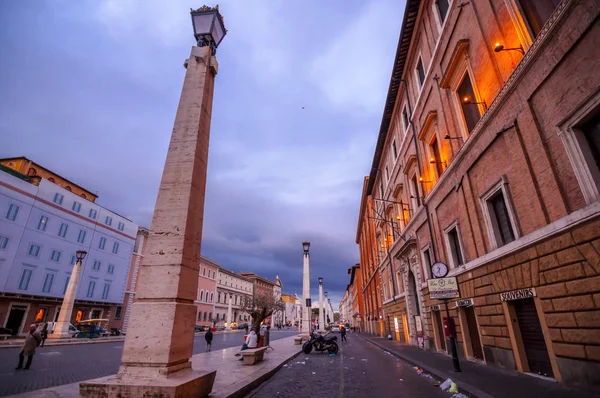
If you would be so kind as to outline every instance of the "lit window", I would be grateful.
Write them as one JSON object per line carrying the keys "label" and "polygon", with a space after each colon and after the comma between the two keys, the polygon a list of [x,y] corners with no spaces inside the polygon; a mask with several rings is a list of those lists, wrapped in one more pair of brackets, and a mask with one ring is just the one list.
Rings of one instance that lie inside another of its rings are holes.
{"label": "lit window", "polygon": [[19,289],[22,290],[27,290],[31,278],[32,272],[32,270],[28,269],[23,269],[19,285]]}
{"label": "lit window", "polygon": [[93,209],[90,209],[89,214],[89,218],[96,219],[97,213],[97,211]]}
{"label": "lit window", "polygon": [[478,102],[475,97],[474,91],[470,77],[467,72],[462,82],[458,88],[457,93],[461,103],[461,107],[466,125],[469,133],[474,129],[481,116],[479,109],[479,105],[474,102]]}
{"label": "lit window", "polygon": [[119,247],[119,243],[118,242],[114,242],[112,252],[114,254],[118,254]]}
{"label": "lit window", "polygon": [[0,250],[6,250],[6,249],[8,245],[9,240],[8,238],[4,236],[0,236]]}
{"label": "lit window", "polygon": [[48,217],[42,215],[38,223],[37,229],[43,231],[45,231],[48,223]]}
{"label": "lit window", "polygon": [[16,205],[11,203],[6,214],[5,218],[11,221],[15,221],[19,211],[20,207]]}
{"label": "lit window", "polygon": [[109,226],[113,225],[112,224],[112,217],[108,216],[107,216],[105,220],[105,224]]}
{"label": "lit window", "polygon": [[550,17],[552,13],[557,6],[560,0],[518,0],[519,6],[526,19],[528,28],[532,37],[536,37],[539,33],[545,23]]}
{"label": "lit window", "polygon": [[54,250],[53,249],[51,256],[51,260],[57,262],[59,262],[60,261],[61,253],[60,251]]}
{"label": "lit window", "polygon": [[107,299],[108,297],[109,292],[110,288],[110,284],[105,282],[103,290],[102,299]]}
{"label": "lit window", "polygon": [[61,205],[63,201],[64,197],[62,194],[56,193],[55,194],[53,201],[55,203]]}
{"label": "lit window", "polygon": [[94,292],[96,283],[95,281],[90,281],[88,286],[87,295],[85,295],[89,298],[93,297]]}
{"label": "lit window", "polygon": [[106,238],[102,237],[101,236],[99,243],[99,249],[104,250],[106,242]]}
{"label": "lit window", "polygon": [[447,244],[450,256],[450,261],[452,268],[455,268],[465,263],[464,262],[457,226],[453,226],[453,227],[446,231],[446,236]]}
{"label": "lit window", "polygon": [[65,237],[68,229],[68,224],[64,223],[61,223],[61,224],[58,235],[59,236],[63,238]]}
{"label": "lit window", "polygon": [[93,266],[93,270],[97,270],[96,271],[100,270],[101,266],[101,262],[96,260],[95,262],[94,260]]}
{"label": "lit window", "polygon": [[73,203],[72,210],[78,213],[80,212],[81,207],[81,203],[80,203],[76,201]]}
{"label": "lit window", "polygon": [[28,255],[36,257],[39,257],[40,247],[39,245],[31,244],[28,251]]}
{"label": "lit window", "polygon": [[46,274],[45,280],[42,291],[46,293],[48,293],[52,290],[51,289],[54,277],[54,274],[48,273],[50,274]]}
{"label": "lit window", "polygon": [[77,241],[79,242],[77,243],[84,243],[86,235],[86,231],[84,230],[80,230]]}
{"label": "lit window", "polygon": [[118,229],[119,231],[123,231],[124,229],[124,224],[123,222],[119,222],[118,225]]}

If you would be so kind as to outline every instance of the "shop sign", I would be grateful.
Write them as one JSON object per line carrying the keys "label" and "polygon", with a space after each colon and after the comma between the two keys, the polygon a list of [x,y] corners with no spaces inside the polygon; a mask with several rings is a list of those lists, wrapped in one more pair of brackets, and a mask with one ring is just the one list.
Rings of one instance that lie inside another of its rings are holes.
{"label": "shop sign", "polygon": [[395,332],[398,333],[399,333],[399,326],[398,319],[395,315],[394,317],[394,322]]}
{"label": "shop sign", "polygon": [[502,301],[510,301],[530,298],[535,297],[536,293],[535,288],[528,288],[524,289],[517,290],[501,293],[500,296]]}
{"label": "shop sign", "polygon": [[428,283],[429,293],[431,299],[443,299],[456,298],[460,297],[458,285],[456,277],[446,277],[440,278],[428,279]]}
{"label": "shop sign", "polygon": [[415,316],[415,318],[416,328],[417,332],[422,332],[422,324],[421,317],[419,316]]}
{"label": "shop sign", "polygon": [[430,308],[431,311],[440,311],[440,306],[438,305],[431,305]]}
{"label": "shop sign", "polygon": [[456,307],[470,307],[474,305],[473,299],[471,298],[467,298],[469,299],[461,299],[456,301]]}

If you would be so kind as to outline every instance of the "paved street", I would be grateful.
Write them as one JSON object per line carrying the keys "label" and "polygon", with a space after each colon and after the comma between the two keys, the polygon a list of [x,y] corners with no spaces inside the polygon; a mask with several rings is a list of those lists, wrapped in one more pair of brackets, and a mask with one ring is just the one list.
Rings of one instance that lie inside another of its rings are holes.
{"label": "paved street", "polygon": [[433,385],[437,382],[427,374],[419,375],[413,367],[358,337],[349,334],[348,342],[340,343],[340,350],[337,356],[331,357],[324,353],[301,354],[287,364],[269,380],[250,393],[246,398],[299,397],[357,398],[372,397],[408,397],[412,398],[427,397],[448,397],[452,395]]}
{"label": "paved street", "polygon": [[[117,373],[120,364],[123,342],[111,343],[52,346],[38,348],[30,370],[15,370],[18,360],[19,348],[6,348],[0,349],[0,396],[10,395],[105,376]],[[243,344],[243,331],[233,333],[219,333],[214,335],[213,350],[217,350]],[[271,341],[297,334],[297,329],[286,331],[271,331]],[[204,334],[195,337],[194,354],[204,352]]]}

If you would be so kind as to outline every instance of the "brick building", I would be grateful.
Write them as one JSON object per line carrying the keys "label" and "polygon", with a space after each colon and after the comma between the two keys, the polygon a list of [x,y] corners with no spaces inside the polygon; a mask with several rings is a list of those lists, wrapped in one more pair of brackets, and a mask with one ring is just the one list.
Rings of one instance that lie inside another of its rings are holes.
{"label": "brick building", "polygon": [[600,45],[599,2],[591,0],[500,0],[460,2],[455,0],[407,0],[400,36],[371,171],[363,191],[357,233],[368,331],[379,332],[375,318],[381,317],[383,330],[397,339],[432,350],[446,351],[441,302],[430,298],[427,282],[431,277],[431,265],[442,261],[459,283],[460,299],[450,300],[450,315],[456,326],[459,356],[493,366],[543,375],[571,385],[600,386],[600,150]]}

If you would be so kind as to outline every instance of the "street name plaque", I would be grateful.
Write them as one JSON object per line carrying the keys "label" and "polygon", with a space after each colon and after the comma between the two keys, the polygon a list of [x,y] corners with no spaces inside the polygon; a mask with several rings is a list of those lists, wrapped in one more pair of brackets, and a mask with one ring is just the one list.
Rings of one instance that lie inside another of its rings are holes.
{"label": "street name plaque", "polygon": [[530,298],[535,297],[536,293],[535,288],[528,288],[524,289],[517,290],[501,293],[500,296],[502,301],[510,301]]}
{"label": "street name plaque", "polygon": [[428,279],[428,285],[430,297],[432,299],[443,299],[456,298],[460,297],[458,284],[456,277],[446,277],[444,278],[440,278]]}
{"label": "street name plaque", "polygon": [[456,307],[469,307],[474,305],[473,299],[471,298],[467,298],[469,299],[461,299],[456,301]]}

